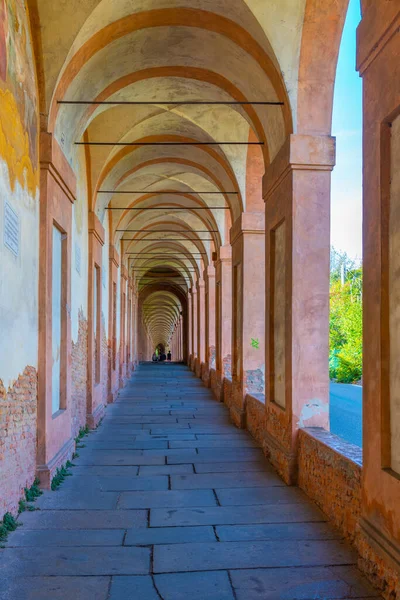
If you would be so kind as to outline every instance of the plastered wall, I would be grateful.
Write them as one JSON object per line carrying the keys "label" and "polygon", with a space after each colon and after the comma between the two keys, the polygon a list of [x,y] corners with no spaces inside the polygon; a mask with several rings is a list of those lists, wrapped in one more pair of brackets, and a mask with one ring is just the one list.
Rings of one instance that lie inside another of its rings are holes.
{"label": "plastered wall", "polygon": [[38,283],[39,185],[38,150],[37,93],[28,17],[23,0],[8,2],[0,0],[0,340],[0,520],[3,512],[15,510],[24,486],[32,484],[35,471],[37,396],[38,324]]}

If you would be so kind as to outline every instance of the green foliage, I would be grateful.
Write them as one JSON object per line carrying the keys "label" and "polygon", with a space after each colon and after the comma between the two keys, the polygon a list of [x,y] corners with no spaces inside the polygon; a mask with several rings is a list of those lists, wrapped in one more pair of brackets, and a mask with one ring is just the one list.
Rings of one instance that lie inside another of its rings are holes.
{"label": "green foliage", "polygon": [[35,480],[31,487],[29,488],[25,488],[25,498],[27,502],[33,502],[43,493],[41,489],[40,491],[39,484],[40,483],[39,479],[35,479]]}
{"label": "green foliage", "polygon": [[42,491],[39,487],[40,482],[37,477],[30,488],[24,488],[25,499],[19,501],[19,507],[18,512],[19,514],[26,511],[32,511],[36,510],[30,503],[34,502],[38,497],[42,495]]}
{"label": "green foliage", "polygon": [[62,467],[56,470],[56,473],[52,480],[51,484],[51,488],[54,492],[55,491],[59,488],[61,484],[65,479],[67,477],[72,475],[73,474],[68,472],[68,468],[66,466],[62,466]]}
{"label": "green foliage", "polygon": [[20,500],[19,503],[18,513],[21,514],[22,512],[29,511],[33,512],[34,511],[39,510],[39,509],[23,500]]}
{"label": "green foliage", "polygon": [[330,378],[342,383],[352,383],[361,379],[362,375],[362,268],[356,265],[355,261],[350,261],[346,254],[341,254],[333,250],[331,260],[330,311],[330,353],[329,366]]}
{"label": "green foliage", "polygon": [[2,521],[0,521],[0,542],[5,542],[9,533],[16,530],[21,524],[17,522],[11,513],[7,512],[3,517]]}

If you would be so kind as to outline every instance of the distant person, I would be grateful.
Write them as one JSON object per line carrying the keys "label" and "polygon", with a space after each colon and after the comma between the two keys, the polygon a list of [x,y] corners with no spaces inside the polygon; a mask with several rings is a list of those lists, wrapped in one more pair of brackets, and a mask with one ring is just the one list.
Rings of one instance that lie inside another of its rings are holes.
{"label": "distant person", "polygon": [[168,361],[171,361],[172,357],[171,351],[168,351],[167,358]]}
{"label": "distant person", "polygon": [[152,360],[153,362],[157,362],[158,358],[156,352],[154,352],[152,356]]}

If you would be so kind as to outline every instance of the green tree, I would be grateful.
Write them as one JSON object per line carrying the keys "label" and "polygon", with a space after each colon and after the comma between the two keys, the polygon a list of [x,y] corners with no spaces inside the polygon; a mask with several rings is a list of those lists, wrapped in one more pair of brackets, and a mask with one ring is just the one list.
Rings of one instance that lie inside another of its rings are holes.
{"label": "green tree", "polygon": [[344,383],[350,383],[360,380],[362,376],[362,267],[348,257],[346,253],[341,253],[332,248],[331,257],[330,311],[330,352],[329,369],[331,378]]}

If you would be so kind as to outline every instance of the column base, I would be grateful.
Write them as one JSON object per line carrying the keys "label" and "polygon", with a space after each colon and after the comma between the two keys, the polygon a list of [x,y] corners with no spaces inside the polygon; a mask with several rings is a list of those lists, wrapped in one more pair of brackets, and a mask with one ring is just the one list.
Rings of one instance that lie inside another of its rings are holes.
{"label": "column base", "polygon": [[36,473],[40,481],[40,487],[46,489],[50,489],[52,480],[57,470],[69,460],[71,460],[75,449],[75,441],[72,436],[57,453],[53,458],[49,460],[46,464],[37,466]]}
{"label": "column base", "polygon": [[87,414],[86,419],[87,426],[91,429],[95,429],[98,425],[101,420],[104,416],[105,412],[105,407],[103,404],[99,404],[92,413]]}
{"label": "column base", "polygon": [[263,450],[265,455],[278,472],[287,485],[296,485],[298,476],[298,466],[296,453],[290,451],[268,433],[266,431],[263,441]]}
{"label": "column base", "polygon": [[232,405],[232,382],[231,378],[224,376],[223,379],[223,401],[226,405],[229,409]]}
{"label": "column base", "polygon": [[222,402],[223,400],[223,382],[221,376],[221,372],[211,368],[210,375],[211,389],[217,401]]}
{"label": "column base", "polygon": [[207,388],[210,388],[211,383],[210,376],[210,369],[209,364],[206,362],[201,364],[201,378],[203,382]]}
{"label": "column base", "polygon": [[367,519],[361,518],[359,522],[359,535],[356,541],[357,549],[360,555],[358,561],[358,566],[376,588],[382,592],[384,598],[393,598],[400,597],[400,549],[397,542],[392,539],[388,539],[386,535]]}
{"label": "column base", "polygon": [[194,371],[197,377],[200,378],[201,378],[201,368],[202,364],[199,358],[196,358],[194,367]]}
{"label": "column base", "polygon": [[245,401],[243,387],[242,382],[234,378],[232,381],[232,387],[230,407],[230,415],[233,422],[238,428],[246,428],[246,422]]}

